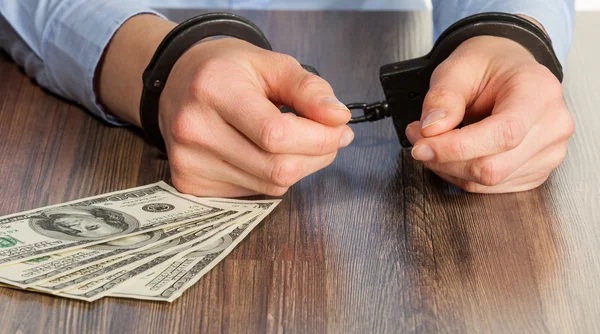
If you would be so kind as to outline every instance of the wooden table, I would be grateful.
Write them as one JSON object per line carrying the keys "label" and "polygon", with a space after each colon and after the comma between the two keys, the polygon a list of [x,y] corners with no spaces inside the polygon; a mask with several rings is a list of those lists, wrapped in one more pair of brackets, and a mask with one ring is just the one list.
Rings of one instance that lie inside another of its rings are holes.
{"label": "wooden table", "polygon": [[[357,138],[349,148],[343,149],[332,166],[299,182],[284,196],[281,205],[228,257],[174,304],[108,298],[92,304],[29,292],[0,289],[0,333],[99,333],[290,332],[370,333],[375,332],[428,332],[587,333],[600,332],[600,144],[598,107],[600,103],[600,49],[597,43],[600,13],[580,13],[565,82],[565,98],[578,124],[566,161],[541,188],[524,193],[497,195],[467,194],[449,186],[411,159],[409,152],[401,150],[390,120],[354,126]],[[5,55],[0,57],[0,211],[2,215],[83,197],[169,179],[168,164],[133,130],[107,126],[81,109],[47,93],[35,85]],[[241,12],[264,29],[276,49],[317,67],[344,102],[382,100],[377,69],[385,63],[424,54],[431,46],[431,17],[426,13],[283,12]],[[167,15],[178,21],[197,13],[167,10]]]}

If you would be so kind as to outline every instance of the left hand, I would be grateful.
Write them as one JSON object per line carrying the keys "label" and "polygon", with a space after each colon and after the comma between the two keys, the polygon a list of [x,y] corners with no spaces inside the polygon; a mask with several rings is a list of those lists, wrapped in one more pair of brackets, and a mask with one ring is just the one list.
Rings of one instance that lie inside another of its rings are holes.
{"label": "left hand", "polygon": [[[508,39],[490,36],[478,36],[465,41],[442,63],[435,69],[430,82],[430,89],[425,98],[421,120],[410,124],[405,131],[413,146],[412,155],[443,179],[469,192],[486,193],[498,193],[524,191],[535,188],[545,182],[549,175],[565,158],[568,140],[574,131],[575,125],[563,99],[561,83],[522,46]],[[461,123],[468,124],[460,129],[454,129]]]}

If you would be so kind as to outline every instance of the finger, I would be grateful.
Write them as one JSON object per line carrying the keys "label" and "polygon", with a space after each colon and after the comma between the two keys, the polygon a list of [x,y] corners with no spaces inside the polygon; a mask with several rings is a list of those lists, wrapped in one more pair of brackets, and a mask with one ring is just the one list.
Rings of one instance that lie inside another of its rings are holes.
{"label": "finger", "polygon": [[[516,178],[529,175],[540,175],[540,173],[548,173],[557,167],[565,158],[568,141],[568,135],[560,135],[561,131],[560,129],[553,129],[563,124],[555,121],[554,124],[542,124],[533,128],[522,145],[513,150],[495,155],[476,159],[471,161],[468,165],[467,171],[469,179],[483,185],[493,186],[513,180]],[[549,136],[543,132],[551,132],[560,136],[557,137],[553,136]]]}
{"label": "finger", "polygon": [[482,186],[491,187],[499,187],[503,184],[508,183],[516,179],[522,179],[534,175],[540,176],[548,173],[555,168],[563,159],[567,148],[562,145],[548,147],[535,155],[525,163],[516,167],[505,167],[510,164],[510,160],[502,159],[485,165],[484,172],[481,172],[481,167],[473,167],[479,164],[477,160],[466,163],[456,163],[436,164],[424,163],[427,168],[433,171],[437,174],[443,174],[464,182],[474,183]]}
{"label": "finger", "polygon": [[[174,138],[174,143],[178,141],[179,145],[169,145],[169,158],[173,165],[178,166],[183,170],[191,166],[196,166],[197,162],[189,160],[192,155],[211,154],[265,181],[284,187],[288,187],[302,178],[327,166],[334,160],[337,152],[316,156],[289,154],[275,154],[267,152],[257,146],[237,130],[227,123],[216,114],[204,113],[204,118],[190,117],[190,129],[200,128],[206,130],[197,132],[191,140],[188,136]],[[202,165],[208,168],[217,168],[210,165]],[[211,124],[210,128],[205,124]]]}
{"label": "finger", "polygon": [[337,99],[329,83],[320,77],[303,69],[295,58],[285,55],[271,52],[259,63],[260,71],[267,84],[267,95],[270,99],[291,107],[301,115],[317,122],[331,126],[338,126],[346,124],[351,118],[350,112],[346,106]]}
{"label": "finger", "polygon": [[427,168],[437,171],[441,171],[447,174],[484,185],[489,186],[494,186],[504,182],[512,175],[526,165],[531,166],[533,162],[550,154],[554,155],[556,150],[562,152],[563,156],[560,160],[561,162],[566,150],[566,144],[571,132],[565,125],[568,121],[562,122],[553,114],[549,114],[547,118],[548,122],[542,122],[532,128],[521,145],[512,150],[494,155],[478,158],[465,162],[438,163],[434,162],[424,162]]}
{"label": "finger", "polygon": [[[337,152],[321,155],[314,156],[294,154],[276,154],[267,152],[261,149],[249,141],[233,128],[226,123],[220,133],[228,139],[226,144],[218,140],[212,150],[213,153],[229,163],[254,175],[261,179],[283,187],[288,187],[297,182],[301,179],[317,171],[330,165],[336,157]],[[239,153],[244,151],[244,155]]]}
{"label": "finger", "polygon": [[410,123],[407,127],[405,131],[406,136],[410,143],[413,144],[423,137],[420,133],[420,130],[421,124],[418,120],[414,122]]}
{"label": "finger", "polygon": [[562,103],[562,94],[557,94],[559,88],[549,88],[549,96],[538,94],[539,87],[535,86],[535,76],[522,78],[518,76],[514,79],[518,83],[506,85],[506,90],[498,93],[492,115],[476,123],[432,137],[421,140],[416,143],[413,153],[416,159],[423,161],[449,162],[460,161],[466,161],[484,156],[496,154],[514,149],[523,141],[527,134],[539,118],[550,108],[555,104]]}
{"label": "finger", "polygon": [[[224,137],[228,138],[227,145],[220,141],[215,141],[216,145],[209,147],[212,153],[231,164],[263,180],[281,187],[288,187],[294,184],[303,178],[317,171],[330,165],[335,159],[337,152],[332,153],[319,156],[312,156],[292,154],[275,154],[266,152],[250,142],[238,132],[227,124],[220,132]],[[244,155],[239,153],[244,151]]]}
{"label": "finger", "polygon": [[196,177],[192,178],[182,178],[184,177],[173,176],[172,181],[176,189],[181,192],[187,194],[200,197],[225,197],[229,198],[234,197],[240,197],[251,196],[259,194],[258,192],[246,189],[229,183],[210,180]]}
{"label": "finger", "polygon": [[288,187],[281,187],[264,180],[262,180],[210,154],[200,154],[195,150],[191,148],[179,148],[170,160],[172,175],[178,179],[213,181],[229,184],[263,194],[275,196],[281,196],[287,191]]}
{"label": "finger", "polygon": [[564,160],[566,156],[568,143],[566,141],[546,149],[541,152],[533,159],[527,162],[517,170],[506,178],[504,182],[511,182],[517,179],[528,178],[536,178],[540,179],[549,174],[559,166]]}
{"label": "finger", "polygon": [[546,148],[500,183],[492,186],[452,175],[445,172],[448,168],[441,170],[432,170],[438,175],[445,180],[461,188],[470,192],[487,193],[496,193],[522,191],[532,189],[542,184],[548,177],[553,170],[557,168],[564,159],[567,148],[567,142],[561,142],[559,144]]}
{"label": "finger", "polygon": [[468,192],[473,193],[492,194],[522,192],[537,188],[545,182],[547,178],[541,179],[526,178],[520,179],[516,179],[500,185],[491,187],[478,184],[474,182],[462,179],[440,172],[436,172],[434,173],[447,182],[456,186]]}
{"label": "finger", "polygon": [[421,134],[425,137],[435,136],[453,129],[461,123],[464,117],[466,108],[476,97],[478,93],[477,82],[481,81],[482,76],[482,72],[479,67],[471,65],[468,58],[453,53],[433,71],[430,81],[430,87],[424,99],[421,120]]}
{"label": "finger", "polygon": [[[233,99],[228,101],[220,100],[215,102],[215,108],[227,122],[240,131],[257,145],[267,152],[276,153],[314,155],[323,155],[330,154],[350,144],[354,137],[353,131],[346,125],[334,127],[326,125],[288,113],[282,114],[272,102],[255,91],[240,89],[232,93]],[[243,101],[243,103],[237,103],[232,101]]]}
{"label": "finger", "polygon": [[292,154],[275,154],[267,152],[252,143],[235,129],[221,120],[221,125],[216,120],[214,125],[218,128],[220,137],[229,138],[226,142],[219,140],[210,140],[211,144],[205,146],[212,154],[229,163],[261,179],[283,187],[288,187],[295,183],[304,177],[330,165],[336,157],[336,152],[320,156],[312,156]]}
{"label": "finger", "polygon": [[519,115],[520,110],[529,110],[526,102],[522,103],[513,101],[503,103],[499,108],[503,111],[492,115],[476,123],[434,137],[426,138],[418,141],[413,149],[413,155],[417,160],[426,161],[434,161],[440,163],[466,161],[511,150],[520,145],[533,124],[524,112]]}
{"label": "finger", "polygon": [[229,183],[264,194],[272,196],[283,196],[289,187],[282,187],[259,178],[244,171],[228,163],[219,159],[206,159],[197,161],[206,167],[208,165],[214,168],[202,172],[205,177],[209,179]]}

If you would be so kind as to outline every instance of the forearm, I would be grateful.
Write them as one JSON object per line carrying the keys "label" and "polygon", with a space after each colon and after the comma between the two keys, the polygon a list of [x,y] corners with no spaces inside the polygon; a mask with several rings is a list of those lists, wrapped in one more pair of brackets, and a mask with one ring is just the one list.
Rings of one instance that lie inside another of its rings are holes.
{"label": "forearm", "polygon": [[570,0],[472,0],[468,1],[456,0],[432,0],[433,7],[434,29],[434,38],[437,38],[442,31],[455,22],[467,16],[484,12],[502,12],[520,15],[532,19],[536,23],[542,26],[552,41],[554,49],[559,59],[564,66],[571,42],[574,22],[574,1]]}
{"label": "forearm", "polygon": [[0,0],[0,47],[7,51],[18,64],[24,67],[28,75],[36,79],[39,84],[53,92],[80,104],[97,116],[113,124],[123,124],[120,119],[105,111],[99,103],[97,92],[98,65],[107,45],[121,25],[129,19],[139,14],[149,13],[159,15],[146,6],[135,1],[118,0],[89,1],[85,0]]}
{"label": "forearm", "polygon": [[97,73],[97,91],[101,104],[114,115],[140,127],[139,112],[139,107],[142,88],[142,74],[159,44],[166,35],[176,24],[153,15],[138,15],[128,20],[116,33],[109,44],[99,65]]}

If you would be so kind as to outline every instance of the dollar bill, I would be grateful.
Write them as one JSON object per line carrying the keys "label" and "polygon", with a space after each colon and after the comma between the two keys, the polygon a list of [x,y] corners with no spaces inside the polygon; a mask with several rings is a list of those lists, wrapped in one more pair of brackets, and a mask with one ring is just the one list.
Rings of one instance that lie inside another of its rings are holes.
{"label": "dollar bill", "polygon": [[230,217],[226,220],[219,224],[205,227],[199,230],[192,232],[150,248],[121,258],[115,262],[89,266],[66,275],[33,285],[33,289],[52,293],[56,293],[71,289],[105,277],[115,272],[137,267],[149,262],[155,263],[155,259],[160,258],[162,262],[168,259],[164,254],[174,251],[180,252],[211,237],[225,227],[242,223],[259,214],[254,211],[245,211]]}
{"label": "dollar bill", "polygon": [[203,198],[208,202],[220,205],[224,205],[232,209],[244,209],[242,210],[255,209],[271,212],[274,208],[281,200],[256,200],[252,201],[242,200],[229,199],[225,198]]}
{"label": "dollar bill", "polygon": [[85,284],[69,290],[55,294],[64,298],[83,300],[83,301],[92,302],[101,298],[102,297],[97,296],[94,298],[85,296],[86,294],[95,289],[99,287],[103,286],[112,281],[120,277],[128,272],[127,270],[121,270],[111,274],[100,279],[94,280]]}
{"label": "dollar bill", "polygon": [[11,265],[0,267],[0,282],[23,288],[27,288],[48,280],[69,274],[95,264],[102,263],[114,258],[142,251],[177,238],[192,231],[223,222],[239,212],[238,211],[228,210],[217,215],[176,226],[135,235],[72,251],[50,255]]}
{"label": "dollar bill", "polygon": [[[219,226],[220,229],[212,228],[210,232],[215,232],[209,238],[199,239],[195,242],[175,249],[170,249],[152,257],[149,261],[145,261],[138,263],[134,266],[130,266],[124,269],[113,271],[108,275],[103,275],[96,279],[91,280],[85,284],[58,293],[60,296],[83,300],[91,302],[106,296],[112,289],[121,284],[128,282],[134,282],[138,276],[156,267],[160,267],[178,259],[187,254],[187,250],[193,250],[206,244],[213,244],[217,241],[227,236],[230,231],[238,226],[242,225],[248,220],[243,220]],[[202,236],[206,237],[206,233]]]}
{"label": "dollar bill", "polygon": [[0,266],[8,265],[88,246],[169,227],[218,214],[228,210],[212,202],[183,195],[163,182],[111,193],[5,216],[0,218]]}
{"label": "dollar bill", "polygon": [[273,209],[273,204],[260,215],[241,225],[232,227],[221,238],[212,240],[181,253],[176,259],[147,271],[134,280],[111,287],[106,291],[100,293],[106,296],[171,302],[178,298],[186,290],[194,284],[231,252],[260,221]]}

